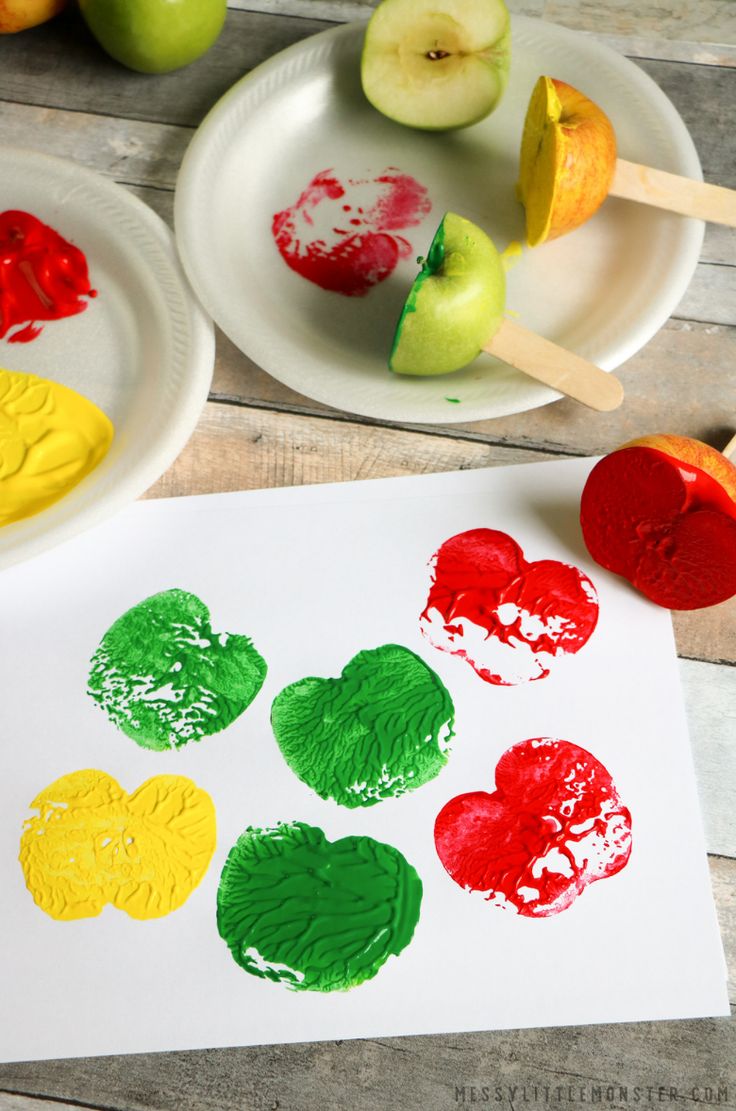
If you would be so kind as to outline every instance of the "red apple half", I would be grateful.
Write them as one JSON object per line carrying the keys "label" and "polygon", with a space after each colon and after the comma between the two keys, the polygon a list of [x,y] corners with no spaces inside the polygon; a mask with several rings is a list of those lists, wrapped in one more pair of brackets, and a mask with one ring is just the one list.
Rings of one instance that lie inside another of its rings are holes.
{"label": "red apple half", "polygon": [[626,444],[597,463],[586,482],[581,499],[581,524],[585,542],[592,557],[602,566],[626,578],[652,602],[674,610],[698,609],[720,603],[736,594],[736,466],[714,448],[691,438],[663,434],[648,436]]}

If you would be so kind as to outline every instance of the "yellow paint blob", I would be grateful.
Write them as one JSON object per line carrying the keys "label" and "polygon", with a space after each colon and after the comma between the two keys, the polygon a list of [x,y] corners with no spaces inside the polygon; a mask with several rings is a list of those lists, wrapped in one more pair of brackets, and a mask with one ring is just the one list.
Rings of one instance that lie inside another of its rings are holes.
{"label": "yellow paint blob", "polygon": [[109,449],[113,436],[113,426],[105,414],[90,401],[70,388],[33,375],[0,368],[0,526],[34,515],[59,500],[97,466]]}
{"label": "yellow paint blob", "polygon": [[511,241],[501,254],[501,258],[504,269],[506,273],[519,261],[523,254],[522,244],[517,241]]}
{"label": "yellow paint blob", "polygon": [[137,920],[162,917],[182,906],[205,874],[216,846],[216,821],[214,805],[209,795],[186,777],[162,774],[148,780],[129,796],[110,775],[90,768],[63,776],[40,793],[30,806],[38,812],[25,823],[19,855],[27,886],[38,906],[54,919],[66,921],[97,916],[108,902]]}

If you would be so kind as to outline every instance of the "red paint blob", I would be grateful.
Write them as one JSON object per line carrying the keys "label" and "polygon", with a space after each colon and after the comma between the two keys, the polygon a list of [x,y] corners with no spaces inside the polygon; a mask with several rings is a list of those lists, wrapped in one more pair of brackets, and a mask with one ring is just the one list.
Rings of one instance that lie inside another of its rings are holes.
{"label": "red paint blob", "polygon": [[[372,180],[349,179],[344,185],[330,169],[322,171],[313,178],[293,206],[273,216],[272,233],[282,258],[292,270],[324,289],[350,296],[362,296],[390,275],[400,258],[408,257],[413,251],[411,244],[396,232],[419,224],[432,207],[426,189],[414,179],[394,168],[388,168]],[[348,227],[340,227],[341,213],[356,211],[360,215],[347,221]],[[353,198],[354,204],[344,202],[348,194]]]}
{"label": "red paint blob", "polygon": [[460,795],[450,800],[437,816],[434,831],[436,849],[444,867],[456,883],[470,891],[483,891],[490,901],[529,917],[546,917],[568,908],[589,884],[614,875],[626,865],[631,851],[631,815],[622,804],[608,770],[586,750],[564,740],[541,738],[519,742],[504,753],[496,768],[496,790],[491,794],[481,791]]}
{"label": "red paint blob", "polygon": [[652,601],[665,608],[687,610],[714,605],[736,595],[736,503],[710,474],[691,464],[647,446],[634,446],[617,450],[597,463],[586,481],[581,501],[581,524],[586,544],[593,558],[609,570],[623,576]]}
{"label": "red paint blob", "polygon": [[592,582],[576,567],[549,559],[528,564],[519,545],[506,533],[489,529],[475,529],[456,535],[443,544],[431,561],[433,580],[420,622],[421,631],[435,647],[465,659],[483,680],[496,685],[511,685],[546,677],[555,658],[576,652],[589,640],[598,619],[598,602]]}
{"label": "red paint blob", "polygon": [[81,251],[31,214],[22,211],[8,210],[0,214],[0,339],[14,326],[24,326],[7,338],[9,342],[30,342],[42,332],[35,322],[57,320],[83,312],[87,304],[81,297],[96,295],[90,287],[86,258]]}

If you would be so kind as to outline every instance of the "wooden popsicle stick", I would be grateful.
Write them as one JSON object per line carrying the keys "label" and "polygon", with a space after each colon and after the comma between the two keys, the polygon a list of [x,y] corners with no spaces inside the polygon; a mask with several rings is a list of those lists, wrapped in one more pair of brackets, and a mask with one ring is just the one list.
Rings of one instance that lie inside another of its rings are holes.
{"label": "wooden popsicle stick", "polygon": [[721,452],[726,458],[730,458],[734,454],[736,453],[736,433],[729,441],[721,451]]}
{"label": "wooden popsicle stick", "polygon": [[693,180],[656,169],[618,159],[609,195],[640,202],[692,217],[736,228],[736,191],[731,189]]}
{"label": "wooden popsicle stick", "polygon": [[584,359],[529,331],[513,321],[505,319],[498,330],[482,349],[552,388],[598,411],[609,411],[618,407],[623,399],[623,387],[617,378]]}

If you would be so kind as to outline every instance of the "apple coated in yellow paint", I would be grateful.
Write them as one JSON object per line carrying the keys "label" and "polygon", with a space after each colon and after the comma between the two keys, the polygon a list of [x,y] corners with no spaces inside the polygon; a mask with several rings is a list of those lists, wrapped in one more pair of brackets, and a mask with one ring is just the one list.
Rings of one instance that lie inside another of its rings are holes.
{"label": "apple coated in yellow paint", "polygon": [[526,114],[521,146],[518,194],[525,207],[527,242],[532,247],[572,231],[593,215],[607,197],[616,165],[616,139],[612,124],[601,108],[570,85],[543,75],[536,82]]}
{"label": "apple coated in yellow paint", "polygon": [[109,449],[114,434],[112,424],[105,414],[89,400],[68,387],[25,373],[0,369],[0,526],[31,516],[46,508],[64,496],[98,465]]}
{"label": "apple coated in yellow paint", "polygon": [[138,920],[162,917],[181,907],[205,875],[216,846],[216,820],[213,799],[188,778],[164,774],[149,779],[129,796],[110,775],[91,768],[63,776],[41,792],[30,806],[38,812],[25,823],[19,855],[27,886],[38,906],[54,919],[66,921],[97,916],[108,903]]}

